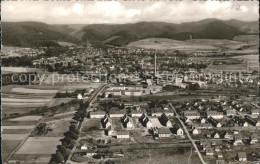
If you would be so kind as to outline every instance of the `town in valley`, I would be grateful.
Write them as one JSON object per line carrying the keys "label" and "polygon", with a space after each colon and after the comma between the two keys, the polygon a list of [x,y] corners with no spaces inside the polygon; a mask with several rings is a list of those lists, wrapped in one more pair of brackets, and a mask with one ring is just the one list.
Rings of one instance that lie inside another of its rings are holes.
{"label": "town in valley", "polygon": [[[55,25],[36,22],[2,22],[2,37],[3,43],[1,51],[2,93],[2,163],[70,164],[91,163],[108,164],[112,163],[133,164],[147,163],[152,164],[211,164],[252,163],[256,164],[260,162],[260,136],[259,51],[259,25],[257,21],[250,22],[235,20],[206,19],[196,22],[189,22],[177,24],[158,22],[139,22],[131,24]],[[176,29],[175,33],[168,30]]]}

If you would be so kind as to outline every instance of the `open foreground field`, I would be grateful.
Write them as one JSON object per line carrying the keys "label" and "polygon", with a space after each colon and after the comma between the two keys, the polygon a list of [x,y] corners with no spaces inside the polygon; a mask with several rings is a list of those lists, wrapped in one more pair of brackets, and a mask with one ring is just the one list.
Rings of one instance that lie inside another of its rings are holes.
{"label": "open foreground field", "polygon": [[250,66],[250,69],[258,70],[259,68],[259,55],[238,55],[240,56],[236,56],[230,57],[236,59],[241,59],[245,61],[248,61]]}
{"label": "open foreground field", "polygon": [[52,154],[56,152],[56,147],[60,142],[61,137],[29,137],[23,145],[16,153],[17,154]]}
{"label": "open foreground field", "polygon": [[61,142],[58,140],[62,139],[59,137],[29,137],[19,150],[13,155],[9,161],[11,164],[11,162],[20,163],[36,163],[38,164],[43,163],[47,163],[50,161],[51,155],[51,154],[55,153],[56,149],[56,146]]}
{"label": "open foreground field", "polygon": [[31,116],[26,118],[28,118],[28,120],[24,120],[27,119],[23,117],[12,120],[4,120],[2,123],[2,153],[3,161],[5,161],[8,156],[14,151],[15,151],[22,142],[25,138],[26,139],[30,131],[33,130],[33,129],[37,123],[36,119],[38,120],[42,117],[36,116]]}
{"label": "open foreground field", "polygon": [[2,112],[4,117],[7,117],[13,114],[17,114],[21,113],[21,114],[29,112],[35,108],[44,106],[49,104],[52,100],[55,95],[59,90],[60,86],[56,87],[50,86],[51,87],[35,86],[31,85],[27,86],[22,86],[10,85],[8,86],[3,86],[2,101]]}

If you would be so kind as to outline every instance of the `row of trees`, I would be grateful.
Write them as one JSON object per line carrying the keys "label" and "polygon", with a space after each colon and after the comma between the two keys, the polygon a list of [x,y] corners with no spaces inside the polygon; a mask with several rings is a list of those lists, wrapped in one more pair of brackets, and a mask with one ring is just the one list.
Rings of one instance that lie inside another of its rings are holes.
{"label": "row of trees", "polygon": [[65,136],[64,138],[60,140],[62,144],[57,146],[57,148],[56,153],[52,155],[50,162],[52,164],[61,164],[65,163],[69,156],[73,148],[77,143],[77,139],[79,138],[80,132],[79,130],[83,121],[87,114],[86,109],[89,105],[89,102],[84,103],[83,101],[80,101],[80,105],[78,109],[76,109],[76,111],[74,115],[73,120],[75,120],[75,122],[71,122],[69,129],[69,131],[65,132],[64,135]]}

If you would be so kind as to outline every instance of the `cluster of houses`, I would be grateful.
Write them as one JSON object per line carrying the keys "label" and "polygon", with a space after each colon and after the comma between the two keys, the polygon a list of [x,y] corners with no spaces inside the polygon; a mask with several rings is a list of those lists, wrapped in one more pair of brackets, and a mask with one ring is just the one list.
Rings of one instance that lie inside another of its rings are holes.
{"label": "cluster of houses", "polygon": [[[24,48],[20,48],[16,49],[12,49],[7,51],[2,51],[2,55],[4,58],[7,57],[17,57],[26,56],[33,57],[44,54],[45,51],[42,49],[25,48]],[[7,48],[8,50],[8,47]]]}
{"label": "cluster of houses", "polygon": [[[221,112],[211,111],[207,111],[207,117],[201,115],[198,111],[194,110],[192,111],[184,111],[183,114],[183,118],[185,122],[185,123],[189,123],[194,125],[195,128],[204,129],[208,129],[214,127],[215,127],[219,128],[223,126],[221,122],[221,119],[223,119],[225,115]],[[234,116],[233,114],[233,117],[229,119],[234,121],[233,122],[236,124],[232,124],[229,126],[236,126],[234,125],[248,127],[249,124],[253,126],[258,127],[260,126],[260,120],[257,118],[253,118],[253,117],[249,115],[241,116]],[[193,123],[191,123],[195,121],[194,120],[197,122],[199,122],[199,124]]]}
{"label": "cluster of houses", "polygon": [[[223,161],[223,153],[222,153],[224,149],[230,149],[230,147],[226,145],[221,145],[216,139],[215,141],[206,139],[201,139],[200,141],[200,145],[205,153],[206,156],[215,156],[220,160],[222,159]],[[246,152],[239,152],[233,157],[238,161],[247,161],[247,156]],[[233,144],[236,145],[241,145],[243,142],[241,138],[239,136],[237,139],[237,144]]]}
{"label": "cluster of houses", "polygon": [[124,113],[126,112],[121,112],[116,114],[112,112],[108,116],[105,112],[101,111],[103,112],[91,112],[90,117],[91,118],[101,118],[101,123],[103,127],[105,130],[105,134],[109,136],[116,136],[116,138],[130,138],[128,130],[116,132],[113,129],[112,123],[112,119],[110,118],[120,118],[123,127],[129,130],[134,128],[134,124],[132,118],[135,117],[139,118],[140,123],[145,127],[152,133],[155,138],[160,137],[158,138],[163,138],[172,136],[174,134],[178,136],[183,136],[184,132],[182,128],[177,124],[173,125],[169,118],[169,117],[173,116],[173,114],[169,112],[170,113],[161,113],[153,116],[152,118],[156,117],[163,127],[158,127],[152,123],[151,119],[144,113],[136,115],[136,113],[131,117],[130,118],[131,114],[128,115]]}
{"label": "cluster of houses", "polygon": [[68,67],[69,65],[73,66],[77,66],[80,65],[79,60],[77,58],[73,57],[64,57],[64,59],[57,57],[48,57],[50,58],[45,58],[37,59],[33,61],[33,65],[36,67],[45,66],[50,65],[48,66],[53,66],[53,67],[58,64],[60,66],[64,67]]}
{"label": "cluster of houses", "polygon": [[[117,138],[118,139],[129,139],[130,137],[129,132],[127,131],[115,131],[113,127],[113,122],[111,118],[106,115],[101,119],[101,123],[103,127],[105,130],[105,134],[109,136],[113,136]],[[129,121],[125,120],[127,119],[131,120],[126,116],[123,117],[126,119],[121,119],[124,125],[125,124],[129,128],[133,128],[133,123]]]}

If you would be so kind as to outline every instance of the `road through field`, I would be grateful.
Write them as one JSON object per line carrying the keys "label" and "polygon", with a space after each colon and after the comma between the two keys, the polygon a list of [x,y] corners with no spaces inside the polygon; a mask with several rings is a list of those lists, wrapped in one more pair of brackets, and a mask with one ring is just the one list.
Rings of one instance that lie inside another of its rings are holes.
{"label": "road through field", "polygon": [[[96,92],[87,100],[85,100],[89,102],[89,107],[86,109],[87,111],[88,112],[93,101],[95,101],[97,97],[103,90],[108,84],[104,84],[103,86],[96,90]],[[70,164],[75,162],[71,161],[71,158],[76,148],[74,145],[73,149],[72,149],[67,161],[66,160],[66,164]],[[80,122],[78,127],[80,132],[81,132],[81,128],[82,122]],[[78,140],[79,141],[81,138],[78,139]]]}
{"label": "road through field", "polygon": [[13,155],[16,151],[18,151],[28,138],[34,129],[41,123],[43,119],[40,119],[38,123],[31,129],[29,133],[27,133],[27,134],[24,138],[23,140],[16,149],[12,151],[8,157],[6,159],[4,163],[4,164],[8,164],[7,163],[9,160]]}
{"label": "road through field", "polygon": [[180,117],[178,113],[177,113],[175,109],[170,102],[170,106],[173,110],[175,114],[177,119],[178,119],[182,126],[187,136],[195,149],[202,163],[202,164],[206,164],[206,163],[203,158],[196,144],[195,145],[195,140],[192,139],[186,127],[183,122],[179,117]]}

